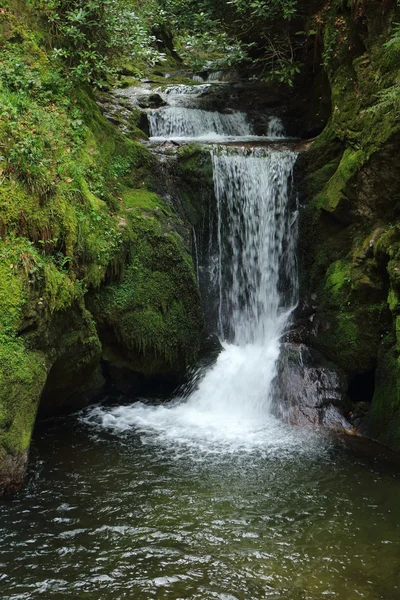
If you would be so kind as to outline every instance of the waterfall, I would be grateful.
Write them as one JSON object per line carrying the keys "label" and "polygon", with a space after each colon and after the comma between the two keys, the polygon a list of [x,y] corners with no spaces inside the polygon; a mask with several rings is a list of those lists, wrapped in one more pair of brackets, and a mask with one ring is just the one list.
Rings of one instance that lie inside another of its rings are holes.
{"label": "waterfall", "polygon": [[[239,346],[250,344],[265,346],[278,335],[286,320],[286,312],[294,304],[293,292],[282,295],[279,287],[281,270],[293,272],[294,253],[283,253],[284,248],[290,247],[290,219],[288,201],[288,188],[296,154],[290,151],[274,152],[257,149],[224,148],[212,151],[212,156],[218,219],[218,259],[213,262],[217,266],[215,276],[219,296],[218,327],[221,341],[228,340]],[[291,291],[295,287],[292,282]]]}
{"label": "waterfall", "polygon": [[197,109],[193,109],[173,106],[172,107],[155,110],[149,115],[149,120],[151,137],[157,139],[186,138],[198,138],[212,135],[225,136],[247,136],[253,134],[253,130],[245,113],[240,112],[225,114]]}
{"label": "waterfall", "polygon": [[290,444],[292,439],[284,425],[271,415],[272,389],[280,347],[280,339],[296,300],[297,282],[294,247],[295,213],[291,213],[289,202],[289,188],[296,154],[290,151],[271,151],[261,148],[218,148],[212,150],[212,157],[218,218],[217,239],[210,247],[216,249],[212,278],[219,298],[218,329],[223,349],[214,365],[199,373],[185,393],[168,405],[154,406],[136,402],[132,405],[108,409],[98,408],[92,410],[90,420],[112,429],[122,431],[135,427],[159,442],[209,451],[244,451]]}

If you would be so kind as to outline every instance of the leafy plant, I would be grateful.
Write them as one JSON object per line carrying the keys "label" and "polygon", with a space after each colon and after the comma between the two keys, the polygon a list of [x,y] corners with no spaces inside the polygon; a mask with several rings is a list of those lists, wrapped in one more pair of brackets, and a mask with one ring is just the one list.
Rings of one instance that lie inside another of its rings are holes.
{"label": "leafy plant", "polygon": [[197,70],[220,70],[244,63],[253,65],[259,77],[292,85],[293,81],[301,66],[295,55],[299,44],[294,42],[295,37],[289,29],[289,23],[297,14],[297,0],[159,0],[162,10],[161,19],[171,25],[176,34],[176,42],[178,51],[188,65]]}
{"label": "leafy plant", "polygon": [[[400,77],[398,73],[395,82],[391,85],[379,91],[376,96],[377,98],[377,103],[369,108],[365,111],[373,114],[373,115],[387,111],[394,111],[400,116]],[[384,49],[389,53],[393,53],[397,59],[400,55],[400,24],[395,24],[391,38],[384,44]]]}
{"label": "leafy plant", "polygon": [[29,0],[48,23],[50,31],[50,42],[53,52],[53,56],[64,64],[66,74],[73,81],[92,84],[101,87],[105,85],[107,78],[115,73],[118,64],[126,60],[144,61],[150,65],[161,58],[153,45],[154,39],[141,16],[133,10],[132,2],[128,0]]}

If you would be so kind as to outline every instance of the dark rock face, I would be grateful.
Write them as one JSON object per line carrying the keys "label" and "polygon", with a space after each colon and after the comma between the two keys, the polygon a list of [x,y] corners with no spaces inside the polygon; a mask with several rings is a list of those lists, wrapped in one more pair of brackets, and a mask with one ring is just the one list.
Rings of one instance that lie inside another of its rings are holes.
{"label": "dark rock face", "polygon": [[351,430],[351,426],[343,416],[340,410],[344,407],[346,392],[346,381],[343,375],[330,363],[323,359],[320,355],[303,344],[284,343],[278,365],[278,371],[275,386],[276,396],[279,400],[274,407],[274,413],[288,423],[299,425],[323,426],[329,429],[342,430]]}
{"label": "dark rock face", "polygon": [[134,106],[123,97],[120,97],[112,93],[98,92],[96,97],[96,101],[105,118],[124,134],[130,137],[139,139],[141,138],[145,139],[149,134],[149,130],[147,114],[137,106]]}
{"label": "dark rock face", "polygon": [[0,497],[10,495],[18,491],[22,486],[28,462],[28,451],[19,453],[6,455],[1,461],[0,470]]}
{"label": "dark rock face", "polygon": [[51,354],[48,359],[48,372],[45,385],[41,395],[39,411],[42,416],[51,416],[83,408],[96,398],[104,386],[104,379],[100,371],[101,345],[92,315],[84,308],[77,305],[62,313],[54,315],[51,323],[44,328],[39,328],[35,335],[37,345],[45,352],[47,348],[51,348]]}

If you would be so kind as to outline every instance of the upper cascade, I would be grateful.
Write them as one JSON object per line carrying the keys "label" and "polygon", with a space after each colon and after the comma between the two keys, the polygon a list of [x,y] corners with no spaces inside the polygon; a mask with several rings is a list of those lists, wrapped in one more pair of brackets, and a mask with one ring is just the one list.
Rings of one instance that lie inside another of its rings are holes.
{"label": "upper cascade", "polygon": [[221,110],[215,110],[216,106],[225,105],[228,98],[226,92],[220,94],[222,83],[183,84],[179,83],[165,86],[153,87],[149,84],[118,90],[117,97],[127,98],[129,102],[145,111],[148,119],[151,142],[177,141],[175,142],[234,143],[258,144],[283,141],[287,138],[284,126],[280,118],[271,115],[260,131],[255,132],[250,118],[246,113],[236,108]]}
{"label": "upper cascade", "polygon": [[153,111],[149,116],[150,132],[152,138],[172,139],[177,138],[207,138],[207,136],[228,136],[237,137],[254,135],[254,131],[245,113],[239,112],[228,114],[207,111],[199,109],[193,109],[174,106]]}

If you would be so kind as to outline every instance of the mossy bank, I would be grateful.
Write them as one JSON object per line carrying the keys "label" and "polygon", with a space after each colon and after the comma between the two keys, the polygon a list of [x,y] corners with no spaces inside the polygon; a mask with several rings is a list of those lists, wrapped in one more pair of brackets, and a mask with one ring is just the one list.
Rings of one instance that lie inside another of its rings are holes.
{"label": "mossy bank", "polygon": [[0,10],[0,494],[11,492],[20,486],[25,470],[32,431],[39,406],[48,414],[83,406],[103,388],[104,380],[100,365],[104,362],[145,378],[166,375],[177,378],[196,357],[199,347],[203,319],[198,288],[187,240],[179,234],[189,227],[152,189],[153,157],[139,142],[121,133],[103,117],[89,90],[73,87],[54,66],[38,41],[42,34],[27,29],[28,17],[21,8],[14,13]]}

